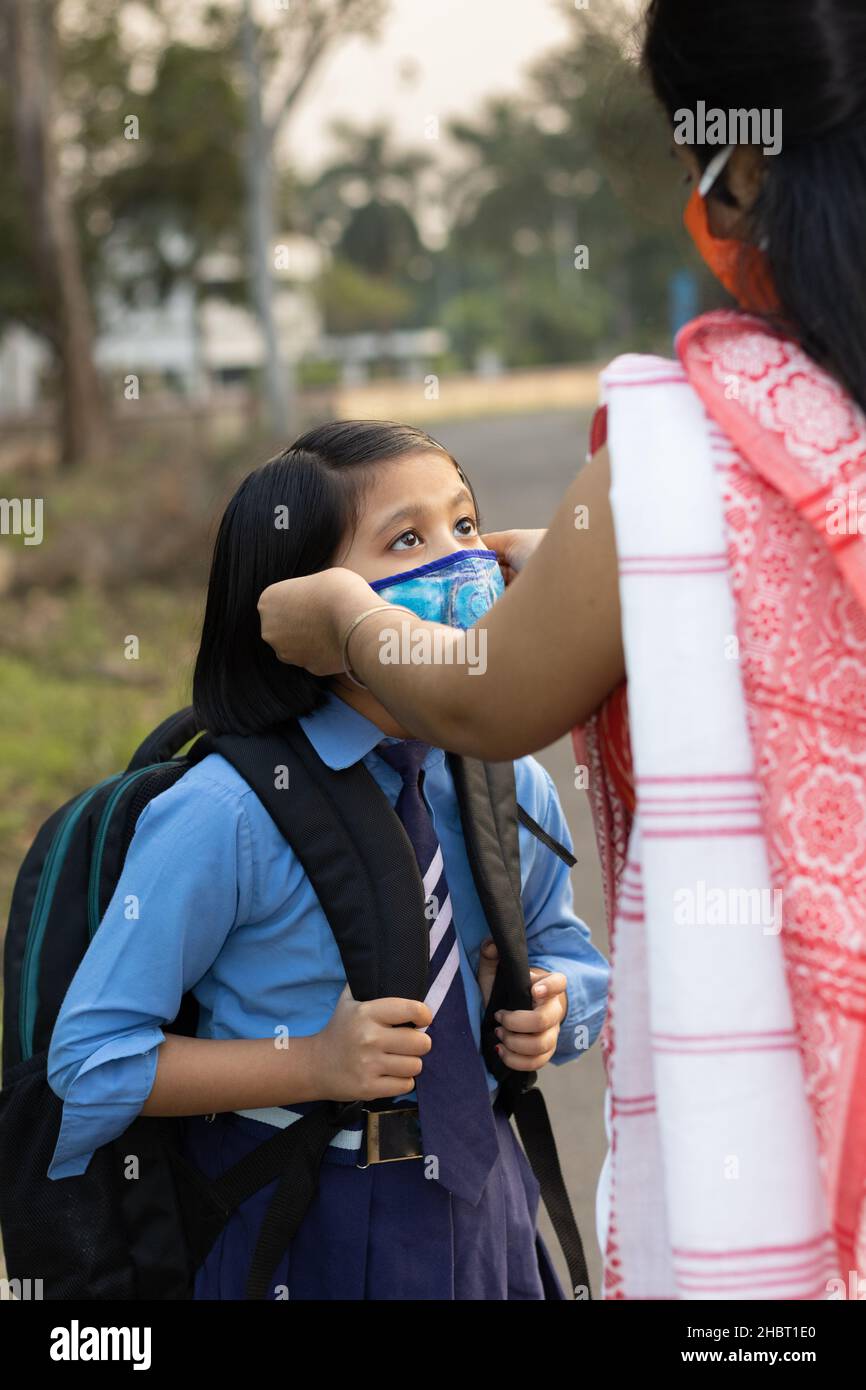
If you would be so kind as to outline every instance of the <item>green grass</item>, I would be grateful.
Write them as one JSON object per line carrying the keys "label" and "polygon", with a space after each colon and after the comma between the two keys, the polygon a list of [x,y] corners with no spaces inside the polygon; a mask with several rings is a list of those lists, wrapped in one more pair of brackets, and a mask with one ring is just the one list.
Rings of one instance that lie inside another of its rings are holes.
{"label": "green grass", "polygon": [[[40,615],[37,605],[29,605],[34,622],[27,624],[28,611],[8,602],[0,606],[2,630],[9,633],[15,620],[24,636],[14,651],[0,647],[0,911],[5,919],[17,868],[40,824],[54,810],[82,789],[125,766],[138,743],[166,715],[188,702],[201,602],[199,593],[174,595],[164,589],[143,588],[125,593],[116,602],[95,593],[72,593]],[[124,643],[129,633],[138,636],[141,651],[138,660],[125,660]]]}

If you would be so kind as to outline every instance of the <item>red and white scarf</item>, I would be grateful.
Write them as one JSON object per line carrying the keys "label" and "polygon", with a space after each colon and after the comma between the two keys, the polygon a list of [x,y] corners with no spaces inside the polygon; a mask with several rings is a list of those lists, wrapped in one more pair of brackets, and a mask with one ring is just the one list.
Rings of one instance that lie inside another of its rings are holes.
{"label": "red and white scarf", "polygon": [[589,765],[612,929],[613,980],[606,1040],[610,1090],[610,1197],[605,1246],[606,1298],[791,1299],[866,1296],[866,1117],[866,545],[859,534],[833,535],[838,498],[860,489],[866,513],[866,421],[837,384],[792,344],[745,315],[725,312],[696,320],[678,338],[680,361],[634,356],[617,359],[604,374],[628,684],[628,718],[636,797],[633,817],[599,750],[603,716],[574,738],[578,758]]}

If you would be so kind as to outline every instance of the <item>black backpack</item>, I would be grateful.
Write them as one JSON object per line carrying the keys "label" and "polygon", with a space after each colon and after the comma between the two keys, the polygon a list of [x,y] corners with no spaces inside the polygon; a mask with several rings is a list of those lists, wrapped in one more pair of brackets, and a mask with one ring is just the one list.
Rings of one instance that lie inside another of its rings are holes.
{"label": "black backpack", "polygon": [[[188,1161],[181,1150],[178,1118],[138,1116],[121,1136],[95,1150],[84,1174],[57,1180],[46,1177],[60,1127],[62,1102],[47,1082],[47,1057],[52,1031],[66,991],[113,894],[142,808],[210,752],[220,752],[250,784],[299,858],[334,932],[353,997],[362,1001],[384,996],[424,999],[428,972],[428,932],[422,883],[409,839],[388,800],[362,762],[339,772],[326,768],[294,721],[265,736],[200,736],[184,756],[178,754],[198,733],[191,708],[167,718],[139,747],[127,769],[80,794],[50,817],[38,833],[17,877],[5,943],[3,1073],[0,1095],[0,1219],[9,1279],[29,1279],[38,1271],[44,1297],[52,1299],[191,1299],[194,1275],[233,1210],[255,1191],[281,1177],[261,1229],[245,1296],[266,1299],[273,1270],[315,1195],[320,1162],[334,1133],[359,1115],[361,1103],[327,1102],[267,1140],[213,1182]],[[590,1297],[585,1259],[535,1074],[508,1071],[495,1052],[495,1010],[532,1007],[520,885],[517,818],[571,865],[574,858],[517,806],[512,763],[489,764],[448,755],[476,888],[500,959],[482,1030],[482,1051],[508,1114],[513,1115],[567,1261],[575,1296]],[[195,1036],[199,1004],[189,991],[168,1031]],[[288,767],[290,798],[273,786],[276,767]],[[138,1178],[126,1180],[123,1167],[132,1152],[138,1157]]]}

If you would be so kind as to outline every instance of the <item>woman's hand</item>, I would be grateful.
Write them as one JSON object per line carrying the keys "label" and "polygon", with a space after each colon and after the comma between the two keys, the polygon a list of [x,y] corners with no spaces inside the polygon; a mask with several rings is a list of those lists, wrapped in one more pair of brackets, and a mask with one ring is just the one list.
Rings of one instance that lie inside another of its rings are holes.
{"label": "woman's hand", "polygon": [[485,534],[482,538],[487,548],[497,552],[504,579],[507,585],[522,568],[546,534],[546,529],[516,529]]}
{"label": "woman's hand", "polygon": [[357,573],[343,568],[332,568],[310,575],[281,581],[266,588],[260,596],[258,604],[263,639],[272,647],[280,661],[304,668],[318,676],[331,676],[343,670],[341,645],[344,633],[354,617],[377,602],[377,595]]}

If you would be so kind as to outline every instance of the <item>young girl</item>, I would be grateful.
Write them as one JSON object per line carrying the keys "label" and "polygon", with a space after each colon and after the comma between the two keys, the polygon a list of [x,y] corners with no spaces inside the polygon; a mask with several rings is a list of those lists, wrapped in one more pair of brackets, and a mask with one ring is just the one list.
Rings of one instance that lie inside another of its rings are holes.
{"label": "young girl", "polygon": [[[65,997],[51,1041],[47,1077],[65,1104],[49,1178],[83,1173],[95,1149],[123,1132],[138,1114],[183,1116],[185,1152],[212,1178],[318,1102],[394,1099],[393,1106],[417,1107],[426,1152],[442,1157],[437,1178],[415,1151],[396,1161],[376,1162],[362,1125],[339,1131],[327,1148],[316,1196],[276,1270],[270,1299],[539,1299],[564,1297],[536,1228],[538,1184],[496,1099],[497,1086],[479,1052],[480,1025],[496,959],[463,842],[456,794],[444,753],[412,739],[350,674],[325,680],[280,663],[261,638],[256,600],[270,583],[340,563],[405,606],[463,627],[475,621],[503,588],[496,557],[483,548],[475,497],[456,460],[421,430],[380,422],[338,422],[314,430],[245,479],[226,510],[216,543],[193,691],[199,724],[214,733],[258,733],[296,716],[315,753],[334,770],[363,761],[405,824],[423,877],[431,926],[430,989],[425,1002],[389,998],[357,1003],[350,995],[336,942],[303,867],[250,787],[220,754],[207,756],[141,812],[115,894]],[[604,1021],[608,967],[573,910],[568,866],[520,826],[522,896],[533,983],[533,1008],[499,1015],[500,1056],[511,1069],[532,1071],[579,1055],[596,1038]],[[195,1275],[195,1298],[240,1299],[274,1182],[238,1207]],[[514,763],[518,802],[555,840],[572,845],[549,774],[528,756]],[[199,1003],[198,1037],[163,1032],[189,989]]]}

